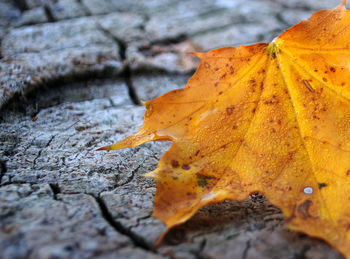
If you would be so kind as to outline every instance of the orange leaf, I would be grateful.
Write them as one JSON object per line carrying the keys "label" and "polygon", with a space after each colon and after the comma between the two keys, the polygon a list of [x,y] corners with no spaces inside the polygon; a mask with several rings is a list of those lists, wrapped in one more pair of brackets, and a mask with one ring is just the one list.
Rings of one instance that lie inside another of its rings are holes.
{"label": "orange leaf", "polygon": [[310,19],[302,22],[286,31],[270,44],[262,43],[249,46],[220,48],[206,53],[194,53],[202,60],[199,67],[184,89],[172,91],[158,98],[144,103],[146,110],[144,124],[138,133],[104,149],[117,149],[136,146],[148,141],[165,140],[173,141],[171,148],[161,159],[156,170],[147,174],[157,181],[157,189],[154,205],[154,216],[163,221],[169,229],[187,220],[199,209],[208,204],[229,200],[244,201],[251,193],[258,192],[265,194],[269,201],[282,210],[290,228],[325,240],[350,258],[350,14],[344,3],[333,9],[316,12]]}

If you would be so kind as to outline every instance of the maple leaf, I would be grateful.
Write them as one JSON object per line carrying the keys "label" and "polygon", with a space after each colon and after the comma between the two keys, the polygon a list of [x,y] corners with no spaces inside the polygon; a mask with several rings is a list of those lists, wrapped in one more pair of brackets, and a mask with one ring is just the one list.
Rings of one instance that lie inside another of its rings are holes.
{"label": "maple leaf", "polygon": [[249,46],[219,48],[205,53],[194,53],[202,62],[184,89],[175,90],[155,99],[144,103],[146,109],[144,122],[139,132],[113,145],[100,149],[111,150],[136,146],[149,141],[170,140],[174,143],[160,160],[157,169],[145,175],[155,179],[157,184],[153,215],[165,223],[168,229],[186,221],[202,206],[227,200],[242,201],[255,192],[263,193],[270,202],[281,209],[290,228],[327,241],[346,256],[350,257],[350,28],[350,13],[343,2],[334,9],[318,11],[309,18],[286,31],[271,43],[261,43]]}

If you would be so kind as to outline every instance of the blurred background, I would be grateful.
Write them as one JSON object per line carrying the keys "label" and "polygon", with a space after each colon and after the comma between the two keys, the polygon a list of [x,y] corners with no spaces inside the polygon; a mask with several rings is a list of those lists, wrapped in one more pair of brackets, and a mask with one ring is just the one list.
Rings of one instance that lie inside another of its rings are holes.
{"label": "blurred background", "polygon": [[114,152],[95,152],[96,148],[113,143],[137,131],[143,120],[144,109],[139,101],[152,99],[170,90],[183,87],[198,65],[198,60],[186,52],[193,51],[207,51],[218,47],[245,45],[263,41],[270,42],[286,29],[320,9],[336,7],[341,0],[120,0],[0,0],[0,258],[307,258],[343,258],[324,242],[285,229],[281,212],[270,204],[262,195],[253,195],[243,203],[227,202],[202,209],[187,223],[171,231],[161,246],[154,250],[153,245],[164,229],[163,224],[151,217],[155,184],[151,179],[144,179],[141,175],[155,168],[160,157],[169,147],[169,143],[148,143],[140,147]]}

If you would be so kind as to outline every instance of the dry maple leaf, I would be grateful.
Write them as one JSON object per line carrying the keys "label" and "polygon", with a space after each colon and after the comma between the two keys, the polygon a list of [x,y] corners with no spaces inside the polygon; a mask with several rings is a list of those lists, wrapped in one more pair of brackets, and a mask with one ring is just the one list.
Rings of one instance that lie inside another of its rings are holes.
{"label": "dry maple leaf", "polygon": [[263,193],[270,202],[282,210],[287,224],[291,229],[301,231],[311,236],[323,238],[350,259],[350,14],[343,3],[334,9],[317,11],[312,17],[287,30],[270,44],[262,43],[249,46],[221,48],[204,53],[195,53],[201,60],[199,67],[184,89],[176,90],[145,103],[146,109],[144,122],[139,132],[118,143],[101,149],[110,150],[136,146],[149,141],[170,140],[174,143],[160,160],[157,169],[146,175],[155,179],[157,184],[153,215],[165,223],[168,229],[186,221],[199,209],[208,204],[229,200],[243,201],[251,194],[256,192]]}

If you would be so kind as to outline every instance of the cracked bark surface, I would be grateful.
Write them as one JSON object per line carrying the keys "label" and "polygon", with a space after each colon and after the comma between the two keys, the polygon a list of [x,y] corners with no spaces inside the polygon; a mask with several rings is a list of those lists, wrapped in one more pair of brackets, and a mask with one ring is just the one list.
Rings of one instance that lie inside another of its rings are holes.
{"label": "cracked bark surface", "polygon": [[155,185],[153,181],[140,175],[154,169],[158,161],[171,143],[148,143],[136,148],[107,153],[95,152],[96,148],[115,142],[137,131],[143,120],[144,110],[139,101],[151,99],[171,90],[183,87],[198,63],[187,51],[207,50],[228,45],[239,45],[262,41],[270,41],[286,28],[307,17],[317,9],[335,6],[340,1],[292,1],[266,0],[262,1],[188,0],[175,1],[167,0],[140,1],[136,0],[27,0],[15,1],[5,0],[0,3],[0,39],[1,43],[0,82],[0,258],[343,258],[324,242],[286,229],[281,212],[270,204],[262,195],[252,195],[244,202],[226,202],[203,208],[188,222],[170,231],[161,245],[153,250],[154,243],[165,228],[161,222],[151,217]]}

